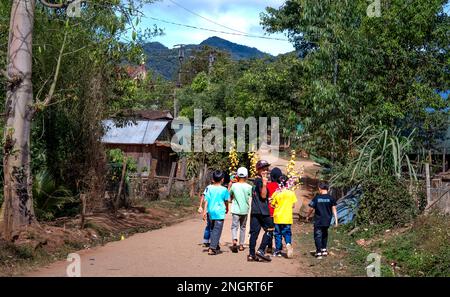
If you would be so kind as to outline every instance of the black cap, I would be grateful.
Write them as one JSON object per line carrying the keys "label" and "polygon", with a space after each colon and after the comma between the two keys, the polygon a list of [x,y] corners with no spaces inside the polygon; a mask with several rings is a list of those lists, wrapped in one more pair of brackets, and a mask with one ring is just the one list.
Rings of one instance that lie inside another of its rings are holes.
{"label": "black cap", "polygon": [[279,177],[283,176],[282,175],[282,172],[280,168],[276,167],[275,167],[271,170],[270,174],[271,180],[275,182],[278,182]]}
{"label": "black cap", "polygon": [[265,167],[269,167],[270,165],[267,161],[263,160],[259,160],[256,164],[256,169],[258,170]]}

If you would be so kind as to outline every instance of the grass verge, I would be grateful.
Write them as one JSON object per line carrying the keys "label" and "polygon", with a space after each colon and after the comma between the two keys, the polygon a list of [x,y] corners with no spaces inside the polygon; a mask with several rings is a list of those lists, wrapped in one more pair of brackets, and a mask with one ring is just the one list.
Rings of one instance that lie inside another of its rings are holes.
{"label": "grass verge", "polygon": [[[352,232],[350,226],[342,226],[338,228],[330,228],[329,237],[329,246],[330,256],[319,261],[311,257],[307,258],[314,274],[320,276],[367,276],[367,266],[373,262],[366,259],[372,252],[381,256],[381,276],[388,277],[406,276],[419,277],[450,277],[450,217],[439,214],[431,214],[426,216],[419,216],[410,224],[401,228],[388,229],[384,226],[361,226]],[[314,244],[312,236],[312,227],[310,231],[302,232],[298,240],[299,245],[305,249],[314,250]]]}

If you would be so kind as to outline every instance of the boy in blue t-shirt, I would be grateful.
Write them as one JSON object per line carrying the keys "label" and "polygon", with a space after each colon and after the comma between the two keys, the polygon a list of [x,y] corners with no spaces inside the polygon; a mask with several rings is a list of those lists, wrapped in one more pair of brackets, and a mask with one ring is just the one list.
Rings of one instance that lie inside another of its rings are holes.
{"label": "boy in blue t-shirt", "polygon": [[211,222],[211,229],[210,245],[208,253],[210,255],[215,255],[218,253],[218,249],[220,238],[222,233],[225,216],[226,213],[228,213],[228,203],[230,196],[227,188],[223,187],[222,183],[224,179],[224,175],[222,171],[214,171],[213,176],[213,184],[209,185],[205,190],[205,208],[203,212],[203,219],[206,220],[208,215]]}
{"label": "boy in blue t-shirt", "polygon": [[[211,221],[208,215],[207,214],[206,220],[206,224],[203,235],[203,247],[208,247],[209,249],[210,243],[210,237],[211,225]],[[201,215],[203,215],[204,209],[206,210],[206,205],[205,194],[208,189],[207,186],[202,194],[201,193],[200,200],[200,204],[198,209],[198,213]],[[204,208],[203,209],[203,204],[205,204]],[[212,180],[211,178],[211,182],[212,184]]]}
{"label": "boy in blue t-shirt", "polygon": [[334,198],[328,194],[328,185],[325,183],[319,183],[319,194],[315,196],[309,204],[311,208],[307,216],[308,221],[311,216],[313,210],[315,210],[314,221],[314,237],[316,249],[316,253],[315,254],[316,258],[320,259],[324,256],[328,255],[327,247],[328,233],[328,229],[331,223],[332,215],[334,215],[335,221],[335,226],[338,227],[338,221],[336,207],[336,202]]}

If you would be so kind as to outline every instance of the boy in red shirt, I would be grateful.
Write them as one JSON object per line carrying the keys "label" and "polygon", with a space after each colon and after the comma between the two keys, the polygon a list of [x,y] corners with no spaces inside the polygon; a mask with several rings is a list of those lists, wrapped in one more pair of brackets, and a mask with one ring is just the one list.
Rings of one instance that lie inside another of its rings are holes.
{"label": "boy in red shirt", "polygon": [[[274,192],[278,189],[279,185],[276,181],[282,176],[282,172],[278,167],[274,167],[271,171],[270,173],[270,177],[271,181],[267,184],[268,195],[269,199],[269,208],[270,216],[273,222],[273,220],[274,208],[271,203],[272,201],[272,196]],[[268,247],[266,251],[267,253],[272,254],[273,250],[273,238],[272,236],[269,242]]]}

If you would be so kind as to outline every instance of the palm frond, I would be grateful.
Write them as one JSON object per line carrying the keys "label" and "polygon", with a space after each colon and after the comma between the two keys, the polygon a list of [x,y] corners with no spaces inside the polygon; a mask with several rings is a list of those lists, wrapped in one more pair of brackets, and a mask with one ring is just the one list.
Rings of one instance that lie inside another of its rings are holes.
{"label": "palm frond", "polygon": [[55,181],[53,177],[47,169],[44,169],[36,174],[34,178],[33,189],[34,205],[37,216],[42,219],[52,219],[56,215],[58,211],[62,210],[65,205],[69,203],[73,203],[77,201],[72,195],[71,191],[66,188],[62,186],[57,186]]}
{"label": "palm frond", "polygon": [[403,170],[407,169],[407,174],[410,179],[417,180],[416,171],[409,159],[408,155],[411,151],[412,145],[414,138],[414,131],[407,136],[402,136],[399,130],[393,129],[384,129],[382,130],[375,130],[363,137],[358,138],[360,144],[356,144],[358,155],[340,170],[345,172],[336,173],[332,178],[333,181],[348,178],[347,181],[353,183],[361,181],[365,176],[386,174],[394,176],[398,179],[402,178]]}

